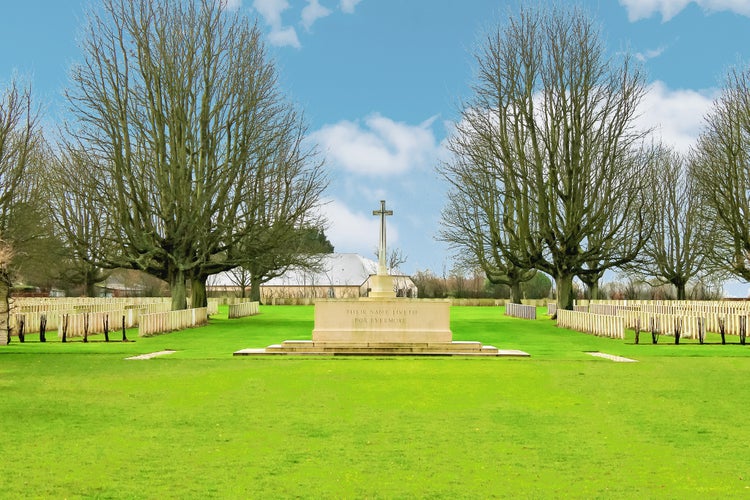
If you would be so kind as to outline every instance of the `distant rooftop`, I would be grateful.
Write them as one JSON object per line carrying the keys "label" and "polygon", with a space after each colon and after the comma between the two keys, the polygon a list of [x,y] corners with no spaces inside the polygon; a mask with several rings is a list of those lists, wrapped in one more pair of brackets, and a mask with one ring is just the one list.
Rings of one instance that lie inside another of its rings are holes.
{"label": "distant rooftop", "polygon": [[[366,258],[354,253],[334,253],[322,255],[318,271],[295,268],[291,268],[283,275],[272,279],[265,283],[265,287],[326,286],[360,286],[368,280],[369,276],[377,273],[378,263],[371,259]],[[213,286],[231,286],[235,284],[225,272],[210,277],[209,283]],[[399,274],[396,269],[393,274]]]}

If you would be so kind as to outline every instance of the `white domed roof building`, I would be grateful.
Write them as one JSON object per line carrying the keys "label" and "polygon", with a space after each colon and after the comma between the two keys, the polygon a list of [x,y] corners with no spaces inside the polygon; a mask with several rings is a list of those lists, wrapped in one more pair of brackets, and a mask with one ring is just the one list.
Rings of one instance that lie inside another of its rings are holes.
{"label": "white domed roof building", "polygon": [[[269,304],[286,299],[351,298],[367,296],[370,289],[370,276],[377,274],[378,262],[353,253],[333,253],[322,255],[319,263],[314,270],[292,267],[283,274],[261,285],[261,302]],[[207,292],[239,293],[242,285],[236,278],[237,270],[211,275],[207,282]],[[389,270],[393,278],[397,296],[415,298],[418,294],[417,288],[409,276],[402,275],[397,269]]]}

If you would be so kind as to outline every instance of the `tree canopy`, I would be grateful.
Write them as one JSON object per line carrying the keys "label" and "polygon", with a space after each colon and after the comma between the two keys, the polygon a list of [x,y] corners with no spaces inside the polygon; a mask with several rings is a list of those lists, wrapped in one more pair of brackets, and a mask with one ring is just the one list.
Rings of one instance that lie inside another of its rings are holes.
{"label": "tree canopy", "polygon": [[693,171],[704,203],[702,216],[715,222],[710,233],[712,261],[716,262],[728,272],[746,281],[750,281],[750,69],[733,68],[727,74],[723,90],[706,119],[706,127],[696,144]]}
{"label": "tree canopy", "polygon": [[685,300],[687,287],[690,281],[707,273],[707,258],[712,246],[710,237],[711,227],[710,221],[703,212],[703,203],[697,181],[689,166],[690,158],[661,144],[656,150],[653,181],[649,187],[649,206],[653,211],[652,221],[653,230],[640,255],[628,266],[644,277],[653,277],[658,284],[670,284],[674,286],[679,300]]}
{"label": "tree canopy", "polygon": [[[105,0],[100,11],[91,14],[81,42],[84,59],[72,69],[72,84],[67,94],[74,119],[66,127],[63,162],[69,162],[67,171],[81,188],[76,193],[108,219],[107,244],[96,247],[96,253],[86,257],[101,267],[132,267],[169,281],[174,309],[186,308],[186,283],[192,284],[194,306],[205,301],[205,278],[211,273],[234,267],[244,257],[238,249],[248,249],[247,241],[269,236],[268,229],[318,227],[314,209],[326,184],[321,164],[303,142],[305,126],[301,116],[279,91],[275,69],[265,51],[258,28],[245,17],[212,0],[165,2],[145,0]],[[73,237],[73,241],[84,242],[83,233]]]}
{"label": "tree canopy", "polygon": [[[633,260],[649,234],[641,196],[650,162],[641,153],[640,143],[646,133],[633,128],[636,109],[646,90],[643,75],[627,56],[606,57],[598,30],[589,17],[578,8],[562,6],[545,8],[524,8],[487,36],[476,54],[477,74],[472,97],[463,107],[462,120],[454,135],[453,144],[468,144],[459,149],[459,161],[471,169],[471,177],[480,174],[484,192],[471,200],[479,205],[483,214],[470,214],[461,230],[467,241],[485,239],[484,248],[502,253],[503,258],[519,269],[540,269],[555,277],[560,307],[572,308],[572,278],[595,275]],[[485,213],[503,225],[489,225]],[[454,187],[467,179],[456,175]],[[450,210],[463,203],[449,203]]]}

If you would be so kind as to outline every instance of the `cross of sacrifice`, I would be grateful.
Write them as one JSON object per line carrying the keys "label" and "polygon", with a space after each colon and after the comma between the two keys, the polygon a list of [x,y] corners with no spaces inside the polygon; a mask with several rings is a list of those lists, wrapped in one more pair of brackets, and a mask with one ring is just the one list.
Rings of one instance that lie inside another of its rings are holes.
{"label": "cross of sacrifice", "polygon": [[386,210],[385,206],[386,204],[385,200],[381,200],[381,206],[380,210],[374,210],[373,215],[380,215],[380,236],[378,252],[378,256],[379,260],[378,265],[378,275],[388,275],[386,264],[386,222],[385,217],[393,214],[393,210]]}

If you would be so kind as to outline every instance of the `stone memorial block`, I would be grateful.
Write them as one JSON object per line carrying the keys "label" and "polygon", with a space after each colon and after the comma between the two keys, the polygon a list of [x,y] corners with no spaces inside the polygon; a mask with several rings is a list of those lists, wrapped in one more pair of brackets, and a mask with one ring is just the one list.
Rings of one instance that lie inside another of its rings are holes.
{"label": "stone memorial block", "polygon": [[450,328],[450,302],[446,300],[437,300],[392,298],[388,299],[326,300],[315,301],[315,326],[313,332],[313,341],[368,343],[452,342],[452,335]]}

